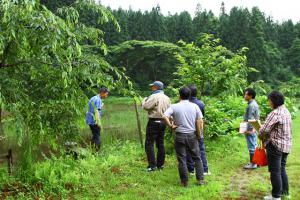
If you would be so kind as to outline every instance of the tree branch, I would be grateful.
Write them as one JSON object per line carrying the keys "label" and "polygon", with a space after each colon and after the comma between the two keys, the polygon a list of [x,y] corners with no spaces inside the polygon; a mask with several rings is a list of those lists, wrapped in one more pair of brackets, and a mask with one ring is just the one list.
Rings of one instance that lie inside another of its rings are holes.
{"label": "tree branch", "polygon": [[37,62],[41,64],[49,65],[53,65],[52,63],[48,63],[43,61],[39,61],[35,60],[36,61],[21,60],[23,61],[19,61],[14,63],[8,64],[0,63],[0,69],[3,68],[16,67],[22,64],[29,64],[35,62]]}

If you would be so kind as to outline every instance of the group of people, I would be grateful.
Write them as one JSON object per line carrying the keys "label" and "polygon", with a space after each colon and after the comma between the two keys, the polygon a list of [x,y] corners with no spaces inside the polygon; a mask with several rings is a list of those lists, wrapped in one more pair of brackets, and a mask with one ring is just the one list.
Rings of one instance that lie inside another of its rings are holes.
{"label": "group of people", "polygon": [[[197,99],[197,88],[194,86],[184,87],[179,90],[179,103],[171,105],[171,102],[169,97],[165,95],[163,91],[164,87],[163,83],[159,81],[156,81],[150,85],[153,92],[150,96],[144,99],[142,103],[142,108],[148,111],[148,117],[149,119],[146,130],[146,137],[145,148],[148,160],[148,172],[150,172],[163,169],[165,156],[164,139],[166,126],[168,126],[175,131],[175,142],[174,142],[176,154],[178,162],[178,169],[182,185],[186,187],[188,184],[188,173],[194,174],[194,169],[196,173],[197,184],[202,185],[204,184],[204,174],[209,174],[205,150],[203,131],[203,117],[205,106],[203,102]],[[157,150],[157,159],[155,159],[154,148],[154,143],[156,144]]]}
{"label": "group of people", "polygon": [[[147,171],[151,172],[164,169],[165,157],[164,137],[167,126],[174,130],[175,134],[175,139],[174,143],[176,155],[178,162],[178,170],[182,186],[188,187],[189,174],[196,174],[197,185],[205,185],[204,176],[211,174],[208,168],[208,164],[206,156],[204,138],[204,124],[205,106],[203,102],[197,99],[197,88],[193,85],[183,87],[179,89],[179,102],[175,104],[171,104],[171,100],[164,92],[164,85],[161,81],[156,81],[150,85],[152,94],[142,101],[142,108],[148,112],[148,121],[146,131],[145,147],[148,163]],[[270,105],[273,110],[266,119],[260,130],[255,130],[251,123],[247,123],[247,130],[245,133],[250,158],[250,162],[243,168],[248,169],[256,169],[257,165],[253,161],[253,157],[257,144],[257,137],[264,142],[267,153],[268,165],[272,187],[272,195],[264,197],[266,200],[273,199],[277,200],[284,196],[289,198],[289,190],[288,179],[285,168],[287,157],[291,150],[291,116],[284,104],[284,96],[279,92],[275,91],[269,94],[268,99]],[[101,88],[99,95],[92,97],[88,104],[89,109],[86,116],[86,122],[90,127],[93,136],[91,140],[96,149],[99,149],[101,144],[100,136],[101,124],[100,126],[101,111],[103,106],[102,99],[107,98],[109,91],[105,88]],[[253,89],[249,88],[245,90],[244,97],[248,104],[244,118],[245,123],[252,120],[259,120],[259,106],[255,100],[256,94]],[[154,143],[157,148],[157,154],[155,157]]]}

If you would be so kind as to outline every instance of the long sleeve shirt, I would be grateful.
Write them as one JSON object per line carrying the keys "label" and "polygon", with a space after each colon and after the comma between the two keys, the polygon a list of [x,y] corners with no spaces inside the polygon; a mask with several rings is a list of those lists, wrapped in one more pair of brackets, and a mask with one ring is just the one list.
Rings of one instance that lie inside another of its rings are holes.
{"label": "long sleeve shirt", "polygon": [[163,117],[164,112],[170,107],[171,103],[169,97],[164,94],[163,91],[156,91],[151,95],[143,100],[142,104],[142,108],[147,111],[148,111],[148,118],[153,118],[162,119]]}
{"label": "long sleeve shirt", "polygon": [[260,130],[260,134],[268,136],[267,137],[267,143],[270,142],[280,151],[286,153],[290,153],[292,145],[292,122],[291,115],[287,108],[283,105],[273,110],[268,116],[265,122],[261,128]]}

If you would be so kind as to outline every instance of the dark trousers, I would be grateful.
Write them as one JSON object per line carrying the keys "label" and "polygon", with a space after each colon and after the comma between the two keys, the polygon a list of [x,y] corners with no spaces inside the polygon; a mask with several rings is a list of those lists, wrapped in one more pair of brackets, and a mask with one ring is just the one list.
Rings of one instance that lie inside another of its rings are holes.
{"label": "dark trousers", "polygon": [[[147,155],[148,163],[149,167],[153,168],[157,167],[161,167],[164,165],[165,159],[165,155],[164,138],[166,126],[162,120],[163,119],[149,119],[146,130],[145,150]],[[155,158],[154,148],[154,143],[156,143],[157,151],[157,162]]]}
{"label": "dark trousers", "polygon": [[272,187],[272,195],[274,198],[278,198],[282,195],[287,195],[289,194],[289,190],[288,177],[286,173],[286,163],[288,154],[280,151],[276,149],[276,148],[271,142],[266,146],[267,151],[268,165]]}
{"label": "dark trousers", "polygon": [[89,125],[92,132],[91,144],[97,149],[95,150],[99,150],[100,148],[101,143],[100,134],[100,130],[99,126],[95,125]]}
{"label": "dark trousers", "polygon": [[195,134],[176,133],[175,142],[175,149],[178,162],[178,169],[181,181],[182,182],[187,182],[188,180],[188,172],[186,160],[187,160],[187,151],[191,156],[194,163],[195,163],[196,175],[197,180],[202,180],[204,179],[203,172],[203,166],[200,154],[198,140]]}
{"label": "dark trousers", "polygon": [[[208,162],[207,162],[205,146],[204,142],[204,138],[202,138],[198,140],[200,152],[201,159],[203,164],[203,169],[206,174],[208,171]],[[187,167],[189,172],[194,172],[194,162],[190,154],[187,151]]]}

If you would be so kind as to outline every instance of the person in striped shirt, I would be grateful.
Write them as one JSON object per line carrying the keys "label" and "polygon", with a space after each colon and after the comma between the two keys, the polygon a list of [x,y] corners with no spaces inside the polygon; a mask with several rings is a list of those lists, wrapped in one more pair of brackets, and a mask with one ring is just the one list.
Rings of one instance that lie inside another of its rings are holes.
{"label": "person in striped shirt", "polygon": [[284,97],[281,93],[277,91],[272,91],[268,96],[268,100],[270,105],[273,110],[268,116],[265,122],[261,128],[259,138],[265,140],[268,162],[268,168],[270,173],[270,177],[272,186],[272,194],[263,198],[266,200],[279,200],[283,197],[289,197],[289,190],[288,177],[286,173],[286,164],[287,158],[290,152],[292,147],[292,121],[290,113],[284,104]]}

